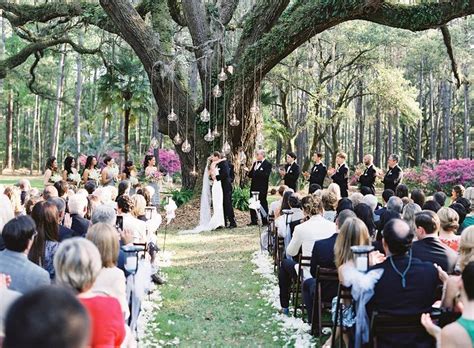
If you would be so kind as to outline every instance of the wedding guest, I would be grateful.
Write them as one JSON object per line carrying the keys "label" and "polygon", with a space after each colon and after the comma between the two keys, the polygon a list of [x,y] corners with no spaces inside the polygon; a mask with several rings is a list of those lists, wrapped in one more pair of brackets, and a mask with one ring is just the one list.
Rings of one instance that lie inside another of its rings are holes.
{"label": "wedding guest", "polygon": [[463,229],[474,225],[474,187],[468,187],[464,193],[464,197],[470,202],[470,206],[468,212],[468,213],[462,224]]}
{"label": "wedding guest", "polygon": [[[276,225],[278,235],[283,238],[287,238],[285,246],[287,246],[291,238],[291,235],[289,235],[290,225],[293,221],[301,221],[304,217],[304,213],[301,208],[298,196],[294,193],[292,189],[288,189],[288,190],[284,192],[282,200],[281,209],[278,216],[275,220],[275,227]],[[290,200],[293,196],[293,202],[294,208],[290,204]],[[290,210],[291,214],[286,214],[283,212]]]}
{"label": "wedding guest", "polygon": [[97,206],[95,210],[93,212],[91,220],[92,224],[103,223],[108,224],[112,226],[115,226],[116,222],[116,213],[115,209],[108,205],[103,204],[98,206]]}
{"label": "wedding guest", "polygon": [[[310,219],[296,226],[291,240],[286,250],[287,256],[296,256],[301,248],[303,256],[311,256],[314,244],[318,240],[329,238],[336,232],[336,224],[323,218],[323,211],[322,199],[312,196],[305,196],[302,203],[305,214]],[[280,301],[281,309],[282,313],[289,314],[289,294],[291,279],[295,279],[297,276],[295,268],[296,262],[291,259],[284,259],[279,273]],[[304,269],[304,279],[310,278],[310,269]]]}
{"label": "wedding guest", "polygon": [[322,189],[320,185],[316,184],[310,184],[309,187],[309,194],[313,194],[317,192],[317,191],[321,191]]}
{"label": "wedding guest", "polygon": [[93,180],[89,180],[84,184],[84,188],[87,192],[89,194],[93,194],[96,189],[97,189],[97,185],[95,181]]}
{"label": "wedding guest", "polygon": [[45,286],[24,295],[13,304],[8,312],[5,323],[5,340],[2,348],[17,348],[24,347],[47,348],[53,347],[76,348],[83,348],[88,345],[90,334],[90,321],[86,310],[70,290],[57,286]]}
{"label": "wedding guest", "polygon": [[[387,258],[381,263],[375,265],[370,269],[384,269],[383,274],[375,286],[374,295],[366,306],[370,318],[373,311],[383,314],[394,315],[414,315],[431,312],[432,305],[435,301],[435,290],[440,283],[437,270],[431,262],[424,262],[415,257],[415,253],[410,250],[414,236],[407,223],[400,219],[392,219],[384,226],[383,245]],[[427,333],[388,333],[377,337],[378,345],[384,347],[396,347],[402,342],[406,345],[420,347],[433,347],[433,340]]]}
{"label": "wedding guest", "polygon": [[29,197],[29,194],[28,194],[31,189],[31,185],[29,180],[25,178],[23,178],[19,180],[19,187],[21,192],[20,197],[21,201],[21,205],[23,205],[24,206]]}
{"label": "wedding guest", "polygon": [[8,222],[15,217],[13,209],[11,204],[10,201],[6,195],[2,194],[0,194],[0,236],[1,238],[1,233],[4,225]]}
{"label": "wedding guest", "polygon": [[452,249],[456,252],[458,252],[460,239],[460,236],[455,234],[458,230],[459,226],[459,216],[457,212],[451,208],[443,207],[437,212],[440,222],[439,238],[441,242]]}
{"label": "wedding guest", "polygon": [[2,235],[6,249],[0,252],[0,273],[9,275],[11,279],[11,283],[9,289],[22,293],[26,293],[40,286],[50,284],[50,278],[48,272],[29,260],[27,256],[30,250],[36,235],[36,226],[34,220],[28,216],[22,216],[12,219],[5,225],[2,231]]}
{"label": "wedding guest", "polygon": [[455,203],[459,198],[463,197],[465,190],[464,186],[462,185],[454,185],[451,192],[451,203]]}
{"label": "wedding guest", "polygon": [[127,196],[121,196],[117,201],[117,209],[118,215],[123,217],[123,223],[124,229],[128,229],[133,231],[134,237],[134,242],[141,243],[146,242],[147,238],[147,232],[146,223],[134,217],[132,213],[134,206],[133,202],[131,198]]}
{"label": "wedding guest", "polygon": [[[384,177],[382,181],[384,184],[384,190],[390,189],[395,192],[402,179],[403,175],[403,170],[398,166],[399,158],[396,154],[391,154],[388,159],[388,170]],[[406,195],[408,197],[408,191]]]}
{"label": "wedding guest", "polygon": [[115,202],[120,196],[124,195],[131,196],[130,194],[131,184],[130,186],[130,181],[126,180],[123,180],[119,183],[118,188],[118,192]]}
{"label": "wedding guest", "polygon": [[70,175],[77,174],[76,163],[74,157],[70,156],[67,156],[64,161],[64,169],[62,172],[62,179],[67,182],[72,183],[72,181],[69,177]]}
{"label": "wedding guest", "polygon": [[394,211],[400,214],[402,213],[403,209],[403,204],[402,200],[398,197],[396,196],[392,196],[388,201],[386,207],[387,211],[388,210]]}
{"label": "wedding guest", "polygon": [[375,195],[375,182],[377,175],[377,171],[373,164],[373,156],[369,154],[364,156],[363,161],[366,168],[363,173],[356,173],[360,175],[359,176],[358,180],[360,187],[362,193],[363,188],[369,188],[369,193]]}
{"label": "wedding guest", "polygon": [[332,192],[327,190],[324,190],[322,196],[322,200],[324,211],[324,215],[323,213],[324,218],[328,220],[333,222],[335,221],[337,204],[338,203],[336,195]]}
{"label": "wedding guest", "polygon": [[88,201],[86,197],[80,194],[75,194],[74,196],[70,197],[68,202],[69,210],[72,221],[71,228],[74,232],[73,236],[76,237],[78,236],[83,237],[85,236],[90,225],[90,221],[85,218],[84,217],[87,212]]}
{"label": "wedding guest", "polygon": [[21,297],[21,293],[15,291],[8,288],[11,282],[11,277],[0,273],[0,344],[2,344],[5,335],[4,332],[4,328],[5,318],[8,311],[11,305],[20,297]]}
{"label": "wedding guest", "polygon": [[336,210],[336,215],[337,215],[342,211],[347,209],[352,211],[354,210],[352,201],[347,198],[343,198],[338,201],[338,202]]}
{"label": "wedding guest", "polygon": [[130,178],[135,177],[136,179],[137,174],[136,169],[134,165],[133,161],[126,161],[124,167],[121,179],[124,180],[130,180]]}
{"label": "wedding guest", "polygon": [[426,198],[424,192],[420,189],[414,189],[411,193],[411,198],[416,205],[417,203],[420,208],[425,204]]}
{"label": "wedding guest", "polygon": [[396,189],[395,191],[395,195],[401,199],[408,198],[409,194],[408,187],[404,184],[399,184]]}
{"label": "wedding guest", "polygon": [[97,293],[101,293],[106,294],[115,298],[119,301],[125,320],[129,315],[129,309],[126,297],[126,281],[124,272],[117,267],[117,262],[119,254],[120,244],[119,235],[116,230],[112,225],[104,223],[96,223],[88,231],[86,237],[89,240],[97,247],[101,256],[102,263],[102,267],[95,281],[91,291]]}
{"label": "wedding guest", "polygon": [[422,211],[422,210],[418,204],[413,203],[409,203],[403,208],[402,219],[409,225],[410,229],[410,231],[414,233],[415,234],[417,228],[415,222],[415,218],[416,214]]}
{"label": "wedding guest", "polygon": [[442,208],[445,204],[447,197],[445,193],[441,191],[437,191],[439,192],[434,193],[433,198],[433,200],[437,201]]}
{"label": "wedding guest", "polygon": [[60,242],[66,239],[73,237],[74,231],[71,229],[61,224],[64,218],[66,205],[64,200],[60,198],[56,197],[51,197],[48,201],[56,206],[58,212],[57,219],[59,231],[59,240]]}
{"label": "wedding guest", "polygon": [[334,193],[336,195],[338,202],[341,200],[341,190],[338,184],[337,184],[333,182],[329,185],[327,190]]}
{"label": "wedding guest", "polygon": [[358,219],[359,219],[364,223],[366,227],[370,237],[375,237],[376,229],[376,227],[374,221],[373,214],[371,208],[367,205],[363,203],[361,203],[354,207],[354,211]]}
{"label": "wedding guest", "polygon": [[118,180],[117,176],[119,172],[115,170],[115,160],[109,156],[105,156],[104,160],[103,161],[105,165],[106,166],[102,169],[101,176],[101,184],[104,186],[114,186],[116,181]]}
{"label": "wedding guest", "polygon": [[329,174],[334,183],[338,184],[340,188],[341,192],[341,197],[348,197],[348,186],[349,170],[345,162],[347,158],[347,154],[343,152],[339,152],[336,157],[337,168],[329,171]]}
{"label": "wedding guest", "polygon": [[457,253],[441,242],[438,236],[438,232],[440,228],[440,219],[433,211],[423,211],[415,215],[415,223],[417,227],[416,234],[418,240],[412,244],[412,249],[413,257],[439,265],[443,270],[449,274],[452,274],[458,258]]}
{"label": "wedding guest", "polygon": [[379,218],[379,216],[375,214],[375,212],[379,203],[378,204],[378,200],[376,196],[372,194],[366,194],[362,200],[362,204],[363,203],[369,206],[374,216],[374,222],[377,217],[377,221]]}
{"label": "wedding guest", "polygon": [[45,200],[45,201],[52,197],[58,197],[59,195],[57,189],[53,186],[55,185],[49,185],[44,188],[42,195],[43,200]]}
{"label": "wedding guest", "polygon": [[142,187],[137,190],[137,194],[141,195],[145,198],[146,204],[146,206],[151,206],[151,194],[148,188],[146,187]]}
{"label": "wedding guest", "polygon": [[92,155],[89,155],[86,160],[86,161],[82,175],[82,180],[84,185],[86,185],[87,182],[90,181],[89,174],[90,176],[91,171],[95,170],[98,162],[96,157]]}
{"label": "wedding guest", "polygon": [[66,201],[67,201],[68,193],[69,186],[67,182],[63,180],[58,180],[60,181],[55,182],[53,186],[55,187],[58,193],[58,197],[62,198]]}
{"label": "wedding guest", "polygon": [[[256,150],[256,158],[250,169],[250,171],[246,166],[243,170],[247,172],[247,175],[251,180],[250,192],[257,191],[259,192],[258,198],[260,202],[261,206],[265,211],[268,215],[268,208],[267,195],[269,182],[269,178],[272,170],[272,165],[265,157],[265,150]],[[254,209],[250,209],[251,221],[249,225],[256,225],[258,224],[256,211]],[[265,225],[267,222],[267,218],[263,217],[261,222]],[[252,192],[251,195],[252,198]]]}
{"label": "wedding guest", "polygon": [[354,208],[363,201],[364,195],[362,193],[358,192],[353,192],[348,198],[352,201]]}
{"label": "wedding guest", "polygon": [[13,210],[15,216],[18,216],[23,214],[23,208],[21,204],[21,193],[19,188],[14,186],[8,186],[10,187],[6,187],[2,194],[6,195],[8,197]]}
{"label": "wedding guest", "polygon": [[285,185],[280,185],[277,192],[280,197],[280,198],[272,202],[269,207],[269,214],[274,214],[276,219],[279,216],[281,207],[282,205],[282,200],[284,192],[289,188]]}
{"label": "wedding guest", "polygon": [[382,191],[382,198],[384,205],[384,206],[374,211],[375,215],[381,216],[385,211],[386,210],[386,206],[390,197],[394,196],[395,194],[393,190],[389,189]]}
{"label": "wedding guest", "polygon": [[36,264],[44,268],[49,274],[51,279],[55,279],[55,272],[53,262],[54,257],[59,245],[59,227],[57,221],[59,214],[55,204],[51,202],[47,201],[37,203],[33,208],[31,216],[35,222],[37,234],[34,240],[28,255],[29,259]]}
{"label": "wedding guest", "polygon": [[432,199],[434,200],[430,200],[426,201],[422,207],[422,210],[430,210],[436,213],[441,209],[441,206],[436,200]]}
{"label": "wedding guest", "polygon": [[[311,172],[304,172],[303,175],[305,179],[309,182],[309,186],[311,189],[311,185],[318,185],[321,190],[324,185],[324,181],[327,175],[327,169],[322,161],[323,155],[321,152],[315,152],[312,157],[314,163],[310,171]],[[309,192],[310,194],[314,192]]]}
{"label": "wedding guest", "polygon": [[125,338],[125,330],[124,319],[119,301],[113,297],[93,292],[93,286],[102,268],[101,256],[96,246],[89,240],[82,238],[71,238],[61,243],[54,260],[57,283],[76,291],[78,298],[87,311],[91,321],[91,336],[89,345],[93,347],[119,347]]}
{"label": "wedding guest", "polygon": [[300,173],[300,168],[296,161],[297,156],[294,152],[290,152],[286,154],[286,164],[283,169],[279,170],[280,175],[283,179],[285,185],[292,189],[296,192],[298,191],[298,180]]}
{"label": "wedding guest", "polygon": [[102,204],[102,203],[97,195],[92,194],[87,196],[87,202],[88,202],[87,206],[87,210],[85,215],[84,216],[85,219],[90,220],[94,210],[97,206]]}
{"label": "wedding guest", "polygon": [[141,195],[136,194],[131,197],[133,204],[134,207],[132,211],[132,215],[139,220],[146,222],[148,220],[146,216],[146,203],[145,198]]}
{"label": "wedding guest", "polygon": [[[464,221],[467,214],[465,207],[460,203],[454,203],[449,206],[449,208],[453,209],[458,215],[458,221],[459,225],[462,225]],[[458,233],[463,232],[458,229]]]}
{"label": "wedding guest", "polygon": [[58,164],[56,159],[57,158],[53,156],[47,159],[45,170],[43,183],[45,187],[54,184],[53,177],[54,175],[58,174]]}

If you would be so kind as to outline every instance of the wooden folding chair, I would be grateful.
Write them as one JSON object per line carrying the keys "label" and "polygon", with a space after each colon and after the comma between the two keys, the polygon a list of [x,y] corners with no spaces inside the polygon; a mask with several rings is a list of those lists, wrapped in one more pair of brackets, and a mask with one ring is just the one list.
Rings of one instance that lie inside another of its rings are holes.
{"label": "wooden folding chair", "polygon": [[[293,299],[294,311],[294,316],[297,317],[297,309],[301,307],[302,313],[302,317],[304,321],[304,304],[302,292],[304,279],[303,268],[306,267],[310,267],[311,260],[311,256],[304,256],[300,252],[298,259],[298,271],[295,290]],[[300,293],[301,295],[301,299],[300,304],[298,304]]]}
{"label": "wooden folding chair", "polygon": [[273,214],[269,214],[268,217],[268,225],[267,230],[268,228],[267,239],[267,249],[270,255],[274,254],[273,253],[273,246],[274,248],[273,239],[274,241],[273,236],[275,228],[275,223],[274,225],[275,219],[275,215]]}
{"label": "wooden folding chair", "polygon": [[332,301],[323,301],[322,282],[332,282],[339,283],[337,269],[323,268],[318,266],[316,270],[316,293],[314,297],[312,314],[311,327],[311,335],[319,337],[322,333],[322,327],[332,327],[333,324],[331,319],[327,320],[323,320],[322,316],[323,312],[331,313]]}
{"label": "wooden folding chair", "polygon": [[337,300],[336,307],[335,318],[332,329],[331,347],[335,347],[335,344],[337,327],[341,327],[340,343],[340,347],[342,348],[343,344],[342,332],[343,326],[343,309],[344,302],[350,301],[352,302],[351,288],[346,287],[339,283]]}

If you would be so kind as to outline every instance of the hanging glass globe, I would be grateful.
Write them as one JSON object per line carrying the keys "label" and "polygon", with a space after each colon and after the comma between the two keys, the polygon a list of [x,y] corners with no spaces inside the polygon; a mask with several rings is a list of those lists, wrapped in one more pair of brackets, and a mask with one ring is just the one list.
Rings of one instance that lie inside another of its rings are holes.
{"label": "hanging glass globe", "polygon": [[178,117],[176,113],[175,113],[173,109],[171,109],[171,111],[168,115],[168,117],[167,117],[169,121],[173,122],[177,121]]}
{"label": "hanging glass globe", "polygon": [[219,81],[226,81],[228,77],[227,76],[224,70],[224,68],[222,68],[220,74],[219,72],[218,77]]}
{"label": "hanging glass globe", "polygon": [[236,116],[234,113],[232,118],[229,122],[230,126],[235,127],[239,126],[240,122],[236,117]]}
{"label": "hanging glass globe", "polygon": [[220,137],[220,133],[217,128],[217,126],[216,126],[213,132],[214,139],[215,138]]}
{"label": "hanging glass globe", "polygon": [[218,98],[222,96],[222,91],[220,87],[218,86],[220,85],[216,85],[213,89],[212,91],[212,95],[216,98]]}
{"label": "hanging glass globe", "polygon": [[231,65],[230,64],[227,68],[227,71],[232,75],[234,71],[234,67]]}
{"label": "hanging glass globe", "polygon": [[189,153],[191,150],[191,145],[186,138],[185,141],[183,143],[181,148],[184,153]]}
{"label": "hanging glass globe", "polygon": [[210,130],[212,129],[209,129],[207,134],[204,136],[204,140],[208,142],[212,142],[214,140],[214,136],[212,131]]}
{"label": "hanging glass globe", "polygon": [[190,173],[191,176],[198,176],[198,174],[195,167],[194,167],[192,171]]}
{"label": "hanging glass globe", "polygon": [[225,142],[222,148],[222,152],[227,155],[228,154],[231,152],[231,147],[229,143],[227,142],[229,141],[225,141]]}
{"label": "hanging glass globe", "polygon": [[173,143],[176,145],[180,145],[182,143],[182,139],[180,135],[179,136],[179,132],[173,139]]}
{"label": "hanging glass globe", "polygon": [[153,137],[151,140],[150,145],[153,149],[157,149],[159,145],[158,141],[156,137]]}
{"label": "hanging glass globe", "polygon": [[200,114],[200,120],[203,122],[209,122],[210,118],[210,114],[208,110],[205,107],[204,109]]}

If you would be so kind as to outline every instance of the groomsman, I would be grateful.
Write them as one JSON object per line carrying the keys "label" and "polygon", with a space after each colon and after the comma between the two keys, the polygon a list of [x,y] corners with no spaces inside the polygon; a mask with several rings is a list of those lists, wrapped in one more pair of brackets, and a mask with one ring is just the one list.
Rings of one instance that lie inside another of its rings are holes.
{"label": "groomsman", "polygon": [[[265,150],[256,150],[256,159],[252,165],[251,169],[245,168],[243,169],[247,172],[247,176],[251,179],[251,184],[250,191],[259,191],[259,196],[260,204],[268,215],[268,209],[267,196],[269,183],[269,179],[272,169],[272,164],[265,159]],[[258,223],[257,215],[254,209],[250,209],[251,219],[251,223],[248,225],[257,225]],[[267,224],[267,219],[262,217],[263,224]]]}
{"label": "groomsman", "polygon": [[284,184],[296,192],[297,190],[297,184],[298,178],[300,174],[300,168],[296,161],[296,154],[293,152],[289,152],[286,156],[287,163],[284,168],[285,169],[280,169],[280,175],[284,180]]}
{"label": "groomsman", "polygon": [[314,162],[314,164],[309,173],[304,171],[303,175],[305,179],[309,181],[310,188],[312,184],[316,184],[323,188],[323,184],[326,176],[327,174],[327,170],[326,166],[322,163],[323,154],[319,152],[315,152],[317,153],[314,153],[312,159]]}
{"label": "groomsman", "polygon": [[375,195],[375,181],[377,176],[377,172],[373,164],[373,156],[369,154],[368,154],[364,156],[363,160],[365,165],[366,165],[366,169],[364,171],[359,177],[358,182],[359,182],[361,191],[362,191],[362,187],[365,187],[371,190],[371,194]]}
{"label": "groomsman", "polygon": [[401,182],[403,175],[403,171],[398,165],[399,159],[397,155],[391,154],[388,159],[388,170],[383,179],[384,186],[384,190],[391,189],[394,193],[397,187]]}
{"label": "groomsman", "polygon": [[349,170],[345,163],[347,156],[344,152],[337,153],[336,159],[337,167],[335,171],[334,168],[331,172],[331,178],[333,182],[339,185],[341,193],[341,197],[348,197],[348,184]]}

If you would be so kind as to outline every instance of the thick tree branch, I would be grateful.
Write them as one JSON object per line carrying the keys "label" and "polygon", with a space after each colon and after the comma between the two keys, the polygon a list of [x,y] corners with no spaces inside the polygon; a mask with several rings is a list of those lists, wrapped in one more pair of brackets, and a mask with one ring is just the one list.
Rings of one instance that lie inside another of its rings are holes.
{"label": "thick tree branch", "polygon": [[181,1],[175,0],[168,0],[168,6],[170,14],[172,18],[178,25],[183,26],[187,26],[187,22],[182,10],[182,6]]}
{"label": "thick tree branch", "polygon": [[223,25],[227,25],[231,20],[236,9],[239,3],[239,0],[221,0],[221,4],[219,13],[220,21]]}
{"label": "thick tree branch", "polygon": [[449,58],[450,58],[452,71],[454,76],[456,80],[456,84],[457,88],[460,88],[461,84],[461,79],[459,75],[457,64],[454,55],[451,39],[451,36],[448,28],[445,24],[440,27],[443,38],[443,41],[446,47]]}

